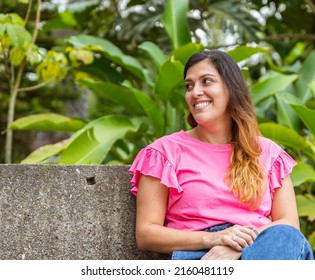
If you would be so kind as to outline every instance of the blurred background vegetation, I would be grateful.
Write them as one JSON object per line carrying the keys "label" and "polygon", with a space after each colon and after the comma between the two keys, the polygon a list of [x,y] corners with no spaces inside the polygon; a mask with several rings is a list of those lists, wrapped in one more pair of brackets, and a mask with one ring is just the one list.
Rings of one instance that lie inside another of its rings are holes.
{"label": "blurred background vegetation", "polygon": [[182,71],[186,61],[191,54],[203,49],[221,49],[228,52],[240,65],[249,85],[261,131],[263,135],[274,140],[291,154],[298,163],[291,174],[295,188],[302,229],[315,250],[315,51],[315,0],[303,0],[272,1],[264,0],[147,0],[91,0],[87,1],[55,0],[2,0],[0,7],[0,163],[51,164],[130,164],[140,149],[162,135],[187,128]]}

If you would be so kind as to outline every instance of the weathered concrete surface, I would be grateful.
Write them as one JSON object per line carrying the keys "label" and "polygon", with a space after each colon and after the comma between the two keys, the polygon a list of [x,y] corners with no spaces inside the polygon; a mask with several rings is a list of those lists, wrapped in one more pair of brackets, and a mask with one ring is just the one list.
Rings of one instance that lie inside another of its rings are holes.
{"label": "weathered concrete surface", "polygon": [[121,260],[154,259],[166,259],[167,255],[139,251],[136,247],[134,234],[135,230],[135,198],[130,192],[130,175],[128,171],[129,166],[81,165],[10,165],[2,164],[0,168],[0,259],[5,260],[25,259],[72,260]]}

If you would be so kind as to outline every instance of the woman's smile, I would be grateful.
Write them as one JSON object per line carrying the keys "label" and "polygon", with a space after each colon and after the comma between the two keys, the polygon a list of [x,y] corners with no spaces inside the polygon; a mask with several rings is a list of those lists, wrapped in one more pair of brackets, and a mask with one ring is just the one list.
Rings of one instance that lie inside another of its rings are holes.
{"label": "woman's smile", "polygon": [[202,109],[206,107],[212,103],[212,101],[201,101],[194,103],[194,108],[195,110]]}

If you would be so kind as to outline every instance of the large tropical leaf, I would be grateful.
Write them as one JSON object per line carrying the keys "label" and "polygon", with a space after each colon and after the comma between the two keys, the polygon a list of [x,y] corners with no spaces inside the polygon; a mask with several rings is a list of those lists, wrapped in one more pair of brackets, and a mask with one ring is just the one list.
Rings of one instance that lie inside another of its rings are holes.
{"label": "large tropical leaf", "polygon": [[121,116],[106,116],[91,122],[79,132],[78,132],[72,136],[70,145],[63,151],[58,164],[101,164],[114,143],[125,136],[128,131],[136,131],[136,128],[128,118]]}
{"label": "large tropical leaf", "polygon": [[298,163],[294,168],[290,176],[291,176],[292,182],[294,186],[298,186],[304,183],[305,182],[315,182],[315,172],[314,168],[310,165],[306,163],[302,162],[298,162]]}
{"label": "large tropical leaf", "polygon": [[171,55],[175,58],[173,59],[180,61],[184,66],[188,60],[192,55],[205,49],[205,46],[201,45],[202,44],[194,43],[190,42],[190,43],[184,45],[179,47],[179,48],[173,50]]}
{"label": "large tropical leaf", "polygon": [[192,41],[189,32],[187,17],[189,0],[172,0],[166,2],[166,6],[162,18],[162,22],[172,42],[175,49]]}
{"label": "large tropical leaf", "polygon": [[128,70],[140,78],[144,80],[146,79],[147,75],[143,69],[143,68],[139,61],[135,58],[131,56],[124,54],[117,46],[113,44],[108,40],[92,36],[86,35],[79,35],[70,37],[69,42],[72,45],[77,48],[88,48],[93,49],[102,53],[106,57],[118,65]]}
{"label": "large tropical leaf", "polygon": [[262,135],[276,142],[281,145],[292,148],[297,151],[302,151],[312,159],[315,161],[315,147],[313,146],[295,131],[290,128],[274,123],[263,123],[259,125]]}
{"label": "large tropical leaf", "polygon": [[259,53],[268,53],[268,50],[264,48],[260,47],[259,47],[240,46],[239,46],[227,52],[236,62],[239,62],[249,58],[253,55]]}
{"label": "large tropical leaf", "polygon": [[276,97],[277,109],[277,122],[282,125],[287,126],[297,131],[300,129],[300,121],[298,117],[292,108],[288,103],[286,100],[286,97],[291,96],[293,96],[289,94],[281,95],[283,94],[278,94],[274,97]]}
{"label": "large tropical leaf", "polygon": [[144,114],[144,111],[141,105],[135,97],[131,89],[126,87],[107,82],[96,81],[88,79],[84,79],[80,81],[80,83],[89,87],[93,91],[111,100],[117,104],[123,106],[126,111],[130,114]]}
{"label": "large tropical leaf", "polygon": [[164,132],[164,121],[165,123],[164,117],[164,113],[162,110],[160,105],[156,102],[147,94],[140,91],[134,90],[133,89],[133,93],[136,98],[141,105],[146,114],[150,120],[154,129],[154,134],[158,137],[162,136]]}
{"label": "large tropical leaf", "polygon": [[260,102],[269,97],[274,95],[275,94],[283,91],[294,81],[298,78],[298,75],[294,74],[290,75],[286,75],[278,73],[272,73],[274,74],[270,76],[262,79],[253,85],[250,89],[251,94],[254,105],[256,105]]}
{"label": "large tropical leaf", "polygon": [[87,124],[83,120],[70,118],[68,117],[53,113],[47,113],[45,114],[36,114],[20,118],[14,121],[9,127],[9,129],[14,130],[25,130],[46,131],[54,131],[73,132],[79,130]]}
{"label": "large tropical leaf", "polygon": [[174,60],[174,59],[173,55],[171,58],[164,63],[161,67],[158,75],[156,81],[154,89],[154,95],[158,96],[164,103],[168,100],[171,93],[173,89],[177,86],[181,84],[183,84],[183,74],[184,66],[180,61]]}
{"label": "large tropical leaf", "polygon": [[315,134],[315,110],[312,110],[303,105],[290,104],[296,113],[301,119],[308,129],[314,136]]}
{"label": "large tropical leaf", "polygon": [[[66,139],[57,143],[43,146],[40,147],[27,156],[26,158],[21,161],[21,164],[34,164],[41,163],[49,159],[49,163],[50,162],[52,157],[56,156],[62,152],[68,145],[70,143],[70,139]],[[52,161],[53,163],[58,161],[57,159],[54,161]]]}
{"label": "large tropical leaf", "polygon": [[315,80],[315,51],[312,51],[311,53],[304,62],[300,71],[300,76],[296,83],[296,87],[297,93],[300,98],[303,102],[305,104],[313,96],[310,89],[309,84],[313,81]]}
{"label": "large tropical leaf", "polygon": [[166,59],[166,57],[163,52],[157,45],[152,42],[143,42],[143,43],[139,45],[139,49],[143,50],[149,54],[153,61],[156,67],[156,69],[160,69],[159,68]]}
{"label": "large tropical leaf", "polygon": [[298,210],[298,213],[300,217],[307,217],[313,220],[315,219],[315,197],[309,194],[310,195],[297,195],[296,198]]}
{"label": "large tropical leaf", "polygon": [[110,66],[110,63],[108,63],[101,59],[97,59],[95,58],[93,62],[93,63],[85,65],[81,65],[74,70],[78,73],[83,72],[88,74],[88,76],[95,78],[101,81],[106,81],[118,84],[122,83],[124,81],[125,77],[114,68]]}

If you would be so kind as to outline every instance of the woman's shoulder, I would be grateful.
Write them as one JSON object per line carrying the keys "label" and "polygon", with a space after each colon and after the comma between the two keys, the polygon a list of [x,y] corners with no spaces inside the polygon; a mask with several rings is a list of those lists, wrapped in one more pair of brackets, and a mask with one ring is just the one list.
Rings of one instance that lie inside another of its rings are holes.
{"label": "woman's shoulder", "polygon": [[278,144],[274,141],[273,140],[262,136],[258,136],[258,140],[262,149],[263,150],[268,149],[266,150],[272,149],[276,150],[280,150],[282,149],[279,144]]}
{"label": "woman's shoulder", "polygon": [[172,145],[181,142],[182,136],[183,131],[177,131],[163,136],[159,138],[158,138],[152,142],[149,146],[152,147],[156,147],[168,145]]}

